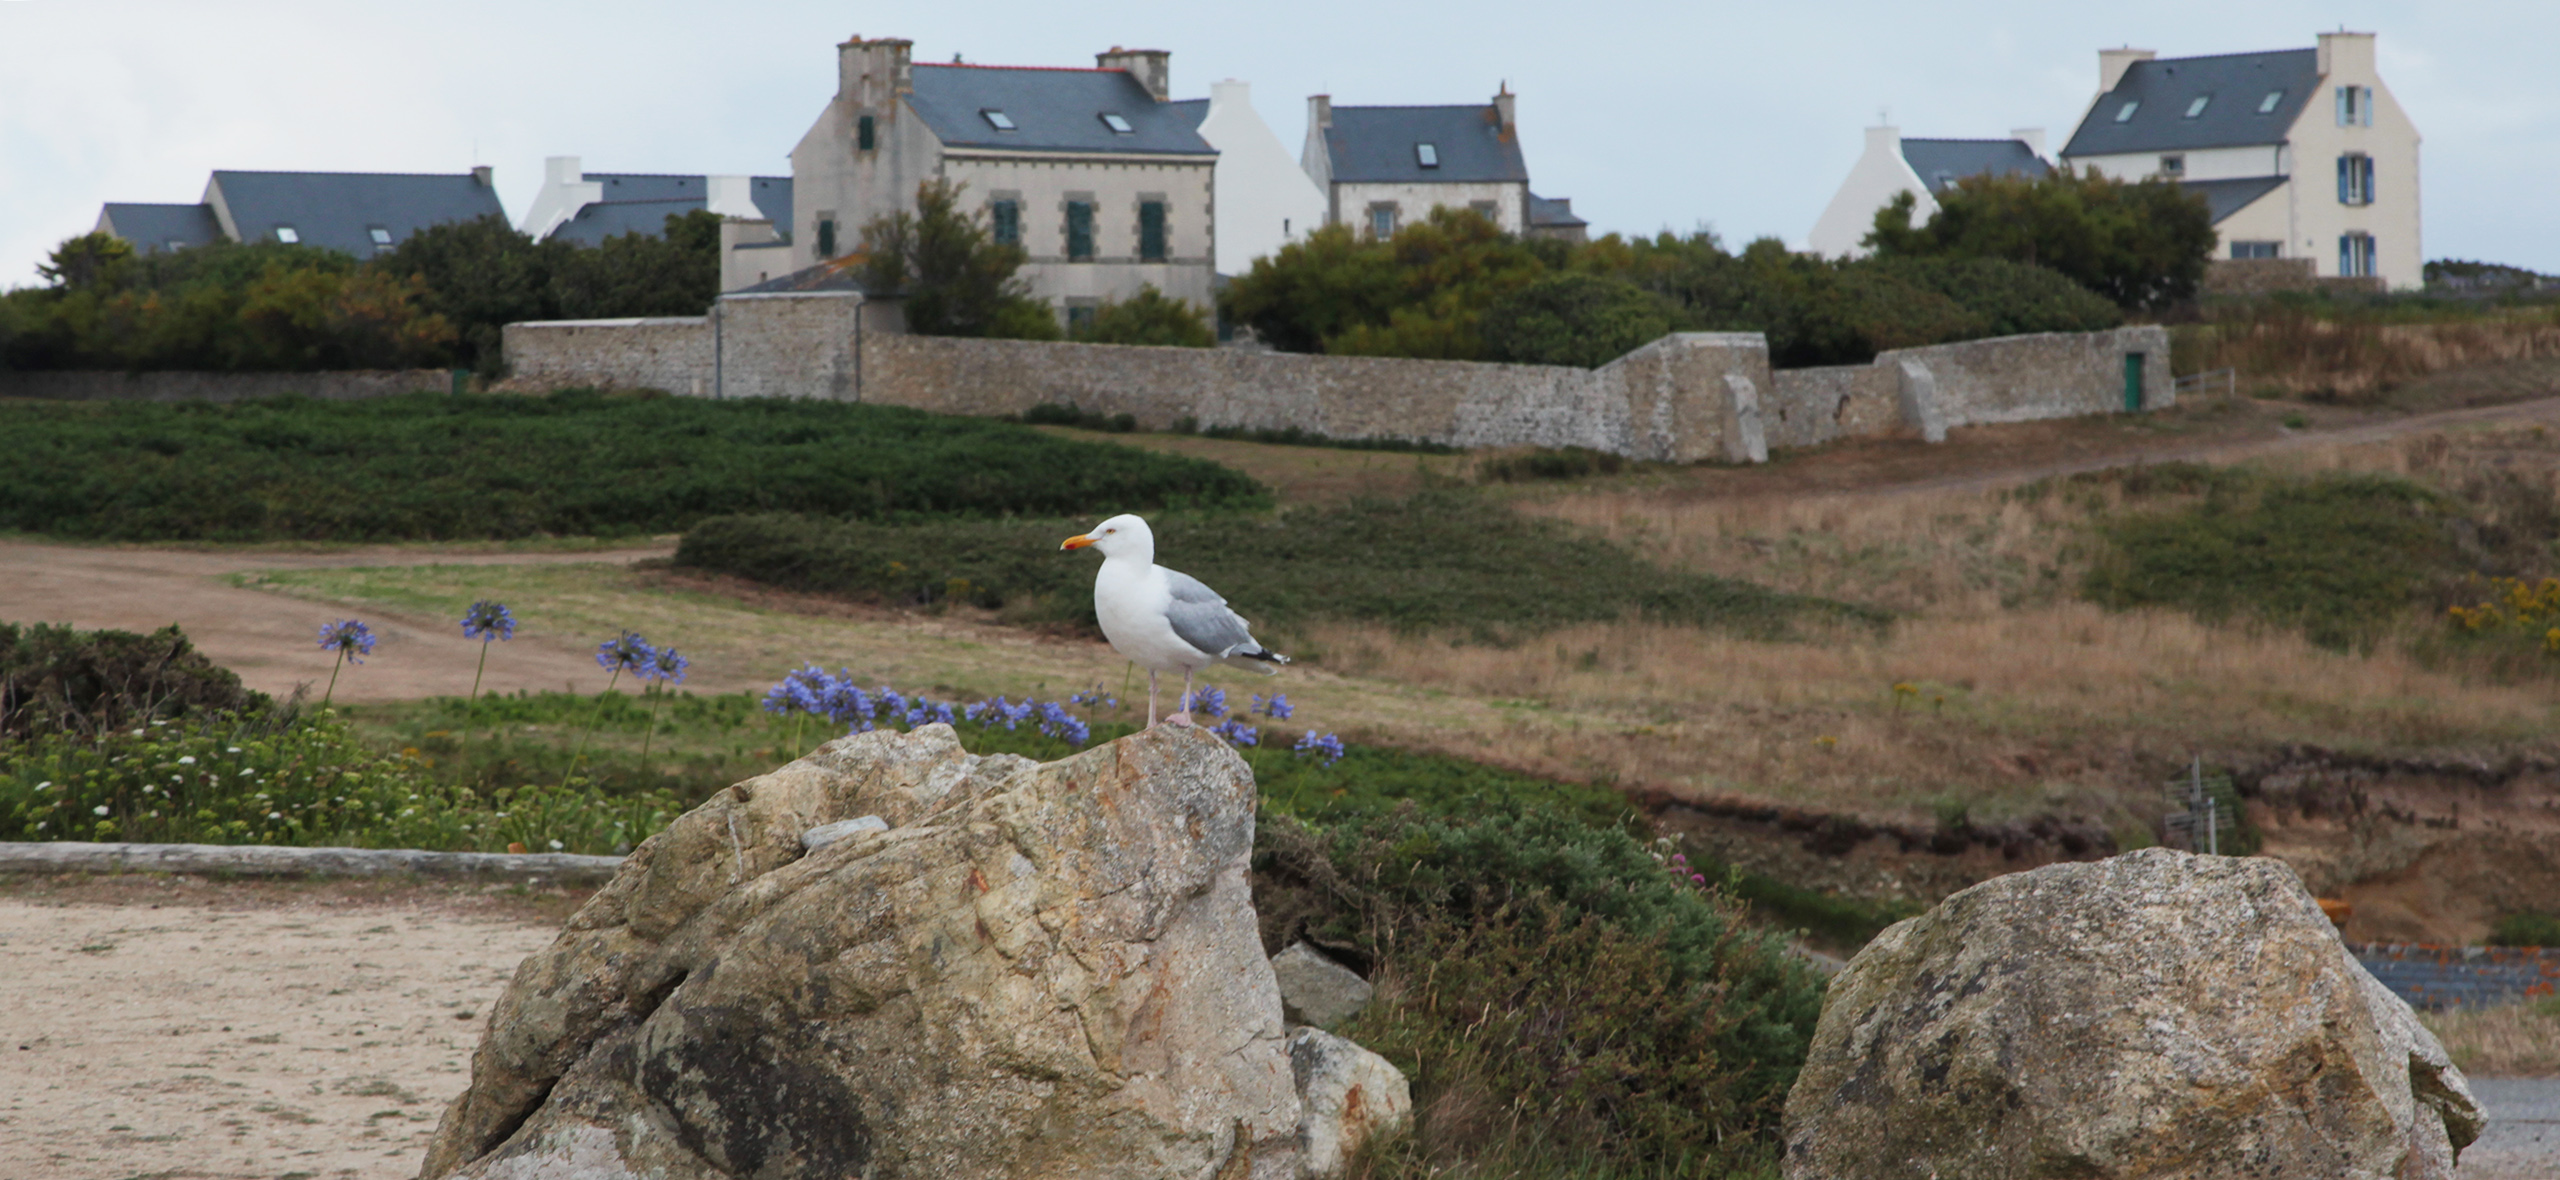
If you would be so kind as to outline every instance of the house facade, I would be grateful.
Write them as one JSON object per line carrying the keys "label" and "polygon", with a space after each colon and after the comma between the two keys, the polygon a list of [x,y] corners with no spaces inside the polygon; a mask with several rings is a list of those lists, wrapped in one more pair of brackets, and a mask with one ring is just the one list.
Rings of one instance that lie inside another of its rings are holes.
{"label": "house facade", "polygon": [[2018,129],[2005,139],[1904,139],[1897,126],[1868,127],[1864,150],[1807,237],[1809,250],[1825,257],[1863,257],[1868,251],[1861,243],[1872,228],[1875,213],[1905,192],[1915,197],[1913,225],[1923,224],[1939,210],[1934,194],[1948,190],[1964,179],[1978,175],[2042,177],[2049,172],[2042,129]]}
{"label": "house facade", "polygon": [[1249,83],[1230,79],[1213,84],[1210,98],[1186,100],[1172,105],[1194,116],[1197,133],[1218,153],[1213,186],[1216,272],[1231,276],[1246,273],[1255,259],[1273,254],[1288,243],[1300,240],[1324,223],[1327,199],[1251,105]]}
{"label": "house facade", "polygon": [[1569,199],[1546,200],[1532,195],[1516,119],[1516,97],[1505,86],[1487,104],[1440,106],[1335,106],[1328,95],[1310,96],[1302,168],[1325,195],[1327,223],[1349,225],[1364,235],[1383,238],[1438,207],[1475,209],[1507,234],[1528,235],[1543,221],[1551,236],[1571,237],[1584,232],[1580,219],[1571,216]]}
{"label": "house facade", "polygon": [[2217,258],[2305,258],[2319,277],[2377,280],[2393,289],[2422,286],[2420,134],[2377,73],[2373,33],[2320,33],[2315,48],[2170,59],[2139,49],[2101,50],[2098,96],[2061,154],[2065,164],[2128,181],[2154,177],[2173,179],[2205,196],[2218,233]]}
{"label": "house facade", "polygon": [[107,203],[94,229],[128,241],[142,252],[182,249],[215,241],[269,241],[333,249],[364,259],[389,251],[417,231],[433,225],[507,215],[494,190],[492,170],[484,165],[462,174],[405,174],[221,171],[212,172],[201,201],[193,205]]}
{"label": "house facade", "polygon": [[1219,153],[1199,133],[1199,117],[1168,101],[1169,53],[1112,49],[1090,69],[915,63],[909,40],[856,38],[838,46],[839,90],[791,154],[794,190],[789,270],[800,270],[856,251],[864,224],[874,217],[914,209],[919,185],[937,179],[963,186],[963,204],[983,217],[997,239],[1022,246],[1029,260],[1019,273],[1033,296],[1050,302],[1070,324],[1105,300],[1129,299],[1146,284],[1205,309],[1211,305],[1216,253],[1215,169]]}

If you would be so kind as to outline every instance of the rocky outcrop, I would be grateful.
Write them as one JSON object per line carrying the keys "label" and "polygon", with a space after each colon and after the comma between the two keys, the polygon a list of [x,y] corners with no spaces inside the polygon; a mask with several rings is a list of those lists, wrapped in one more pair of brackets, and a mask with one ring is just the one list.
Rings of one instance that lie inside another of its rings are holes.
{"label": "rocky outcrop", "polygon": [[1356,973],[1334,961],[1304,941],[1298,941],[1270,959],[1281,997],[1284,1016],[1291,1024],[1305,1024],[1328,1029],[1358,1013],[1372,999],[1373,986]]}
{"label": "rocky outcrop", "polygon": [[1314,1027],[1298,1027],[1289,1034],[1289,1053],[1305,1124],[1300,1143],[1304,1173],[1310,1177],[1333,1176],[1370,1136],[1394,1130],[1410,1119],[1411,1097],[1407,1078],[1385,1058],[1357,1044]]}
{"label": "rocky outcrop", "polygon": [[1833,980],[1808,1061],[1787,1101],[1785,1175],[1791,1179],[1969,1177],[1973,1178],[2450,1177],[2455,1151],[2478,1136],[2483,1118],[2460,1073],[2410,1011],[2355,964],[2296,875],[2280,862],[2149,849],[2097,863],[2052,865],[1978,884],[1876,938]]}
{"label": "rocky outcrop", "polygon": [[[806,758],[720,793],[641,846],[550,949],[527,960],[492,1014],[467,1090],[445,1114],[423,1177],[665,1177],[669,1180],[822,1177],[1289,1177],[1297,1172],[1299,1108],[1276,987],[1260,947],[1244,878],[1253,840],[1254,787],[1246,765],[1213,736],[1169,726],[1052,763],[966,753],[947,726],[871,733],[832,742]],[[810,850],[804,832],[867,815],[887,826],[847,825]]]}

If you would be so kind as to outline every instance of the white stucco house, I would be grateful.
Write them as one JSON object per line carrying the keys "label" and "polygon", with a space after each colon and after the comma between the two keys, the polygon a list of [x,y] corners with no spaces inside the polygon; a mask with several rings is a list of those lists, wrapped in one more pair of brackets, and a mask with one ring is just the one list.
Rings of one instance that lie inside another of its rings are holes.
{"label": "white stucco house", "polygon": [[1213,185],[1216,271],[1224,275],[1243,275],[1255,259],[1271,255],[1324,223],[1326,198],[1253,107],[1247,82],[1230,79],[1212,84],[1210,98],[1178,101],[1170,105],[1192,118],[1198,133],[1217,153]]}
{"label": "white stucco house", "polygon": [[1960,180],[1979,175],[2043,177],[2049,170],[2042,128],[2017,129],[2006,139],[1941,139],[1903,138],[1898,127],[1886,125],[1867,128],[1864,150],[1806,239],[1809,251],[1827,257],[1862,257],[1869,251],[1860,243],[1871,230],[1875,213],[1906,191],[1915,197],[1913,225],[1925,224],[1940,208],[1933,194],[1953,188]]}
{"label": "white stucco house", "polygon": [[1050,302],[1070,324],[1106,300],[1127,299],[1146,285],[1205,309],[1211,305],[1216,254],[1216,166],[1220,153],[1200,134],[1201,114],[1169,101],[1169,53],[1116,49],[1096,55],[1097,67],[1019,67],[916,63],[908,40],[856,38],[838,45],[839,88],[791,154],[794,189],[790,250],[794,271],[854,252],[864,225],[876,215],[912,210],[920,184],[937,178],[964,185],[964,203],[982,215],[998,240],[1020,245],[1030,258],[1019,273],[1033,296]]}
{"label": "white stucco house", "polygon": [[2203,193],[2214,216],[2219,258],[2307,258],[2319,277],[2377,278],[2395,289],[2423,285],[2418,131],[2377,73],[2373,33],[2320,33],[2315,48],[2166,59],[2144,49],[2100,50],[2098,96],[2061,153],[2063,163],[2128,181],[2158,175]]}
{"label": "white stucco house", "polygon": [[1445,106],[1334,106],[1329,95],[1310,96],[1302,168],[1326,196],[1326,221],[1351,225],[1364,234],[1383,239],[1436,207],[1473,208],[1506,233],[1581,238],[1584,223],[1571,213],[1569,199],[1543,199],[1531,193],[1516,117],[1516,97],[1504,86],[1489,103]]}

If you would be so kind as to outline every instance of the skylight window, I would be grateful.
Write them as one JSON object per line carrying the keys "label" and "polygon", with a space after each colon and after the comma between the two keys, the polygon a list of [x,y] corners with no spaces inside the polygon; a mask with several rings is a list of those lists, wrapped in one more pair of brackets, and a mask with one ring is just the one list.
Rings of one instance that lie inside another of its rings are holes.
{"label": "skylight window", "polygon": [[994,129],[1001,131],[1010,131],[1017,130],[1017,125],[1004,111],[997,109],[984,109],[980,113]]}
{"label": "skylight window", "polygon": [[277,225],[273,231],[278,242],[288,244],[297,244],[299,240],[298,232],[294,227],[287,225]]}
{"label": "skylight window", "polygon": [[376,246],[389,246],[392,242],[392,236],[386,228],[377,226],[369,228],[368,233],[371,240]]}
{"label": "skylight window", "polygon": [[2184,117],[2190,119],[2198,117],[2208,106],[2212,98],[2212,94],[2203,94],[2195,97],[2187,107]]}
{"label": "skylight window", "polygon": [[2285,97],[2286,91],[2281,89],[2269,92],[2264,98],[2258,108],[2258,113],[2263,115],[2273,112]]}
{"label": "skylight window", "polygon": [[2114,120],[2117,124],[2127,122],[2136,112],[2140,104],[2138,100],[2131,100],[2124,103],[2116,114]]}
{"label": "skylight window", "polygon": [[1115,134],[1126,135],[1134,133],[1134,126],[1120,114],[1111,112],[1104,112],[1099,115],[1102,122]]}
{"label": "skylight window", "polygon": [[1427,142],[1416,143],[1416,153],[1419,166],[1425,168],[1436,168],[1440,163],[1435,144]]}

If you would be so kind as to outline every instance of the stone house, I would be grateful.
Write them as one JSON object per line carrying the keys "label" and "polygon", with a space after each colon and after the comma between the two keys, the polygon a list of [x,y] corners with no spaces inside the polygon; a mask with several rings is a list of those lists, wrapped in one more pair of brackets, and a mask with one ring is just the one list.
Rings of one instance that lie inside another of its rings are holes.
{"label": "stone house", "polygon": [[2051,169],[2043,154],[2044,133],[2041,128],[2017,129],[2007,139],[1932,139],[1903,137],[1896,126],[1884,125],[1867,128],[1865,149],[1810,232],[1806,243],[1811,252],[1827,257],[1862,257],[1868,252],[1861,242],[1872,227],[1874,214],[1904,192],[1915,197],[1913,225],[1925,224],[1939,209],[1934,193],[1951,189],[1961,180],[1978,175],[2042,177]]}
{"label": "stone house", "polygon": [[1218,153],[1200,134],[1200,115],[1169,101],[1169,53],[1118,49],[1098,55],[1095,69],[913,63],[909,40],[856,38],[838,46],[839,89],[791,154],[794,191],[790,253],[793,272],[854,252],[869,218],[913,209],[919,185],[938,178],[964,186],[964,204],[984,218],[998,240],[1021,245],[1030,259],[1019,273],[1033,296],[1051,302],[1070,323],[1105,301],[1130,298],[1146,285],[1205,309],[1211,305],[1216,253],[1215,176]]}
{"label": "stone house", "polygon": [[362,259],[386,252],[415,232],[432,225],[506,215],[493,187],[492,170],[484,165],[462,174],[394,174],[242,171],[213,171],[200,202],[193,204],[106,203],[94,230],[125,240],[142,252],[177,250],[216,241],[271,241],[337,250]]}
{"label": "stone house", "polygon": [[555,238],[588,246],[600,245],[606,238],[634,232],[653,237],[663,232],[666,217],[704,209],[723,217],[721,291],[735,290],[790,273],[789,243],[783,234],[792,223],[793,181],[790,177],[596,173],[583,170],[580,156],[547,157],[544,180],[519,227],[536,241]]}
{"label": "stone house", "polygon": [[1534,233],[1580,240],[1585,225],[1571,213],[1569,199],[1549,200],[1532,195],[1516,119],[1516,97],[1505,86],[1485,105],[1335,107],[1329,95],[1310,96],[1302,168],[1326,195],[1326,220],[1381,239],[1438,207],[1475,209],[1506,233],[1525,236]]}
{"label": "stone house", "polygon": [[2320,277],[2376,280],[2395,289],[2422,286],[2419,133],[2377,73],[2373,33],[2320,33],[2315,48],[2168,59],[2142,49],[2100,50],[2099,94],[2061,154],[2064,163],[2128,181],[2157,176],[2176,180],[2206,197],[2220,238],[2216,254],[2228,260],[2301,259]]}

